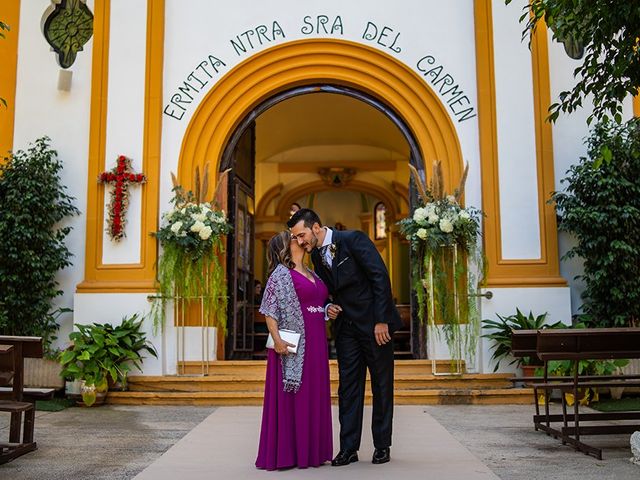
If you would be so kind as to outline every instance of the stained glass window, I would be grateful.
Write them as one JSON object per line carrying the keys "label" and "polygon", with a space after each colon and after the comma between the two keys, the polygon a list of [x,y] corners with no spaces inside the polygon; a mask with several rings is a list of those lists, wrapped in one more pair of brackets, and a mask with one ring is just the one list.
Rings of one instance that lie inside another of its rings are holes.
{"label": "stained glass window", "polygon": [[387,230],[386,221],[386,208],[383,202],[376,203],[374,210],[374,222],[375,238],[376,240],[385,239],[387,236],[386,228]]}

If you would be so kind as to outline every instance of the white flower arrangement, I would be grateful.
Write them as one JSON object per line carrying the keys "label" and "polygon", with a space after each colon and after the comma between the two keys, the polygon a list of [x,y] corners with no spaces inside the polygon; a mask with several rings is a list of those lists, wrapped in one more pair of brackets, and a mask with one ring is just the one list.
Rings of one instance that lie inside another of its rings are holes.
{"label": "white flower arrangement", "polygon": [[230,229],[224,210],[212,210],[210,203],[195,203],[189,202],[173,209],[163,215],[161,228],[157,235],[163,245],[174,242],[186,249],[202,253],[210,245],[213,238],[229,233]]}
{"label": "white flower arrangement", "polygon": [[401,221],[402,230],[408,240],[413,243],[428,241],[436,246],[449,245],[461,242],[465,243],[474,242],[478,235],[480,212],[473,207],[463,208],[452,194],[438,200],[433,200],[421,207],[416,208],[412,216]]}

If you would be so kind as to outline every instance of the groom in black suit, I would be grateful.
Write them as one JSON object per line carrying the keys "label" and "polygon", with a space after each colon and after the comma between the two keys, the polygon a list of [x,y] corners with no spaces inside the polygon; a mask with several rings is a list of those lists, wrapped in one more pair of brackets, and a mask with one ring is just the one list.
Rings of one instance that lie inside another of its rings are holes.
{"label": "groom in black suit", "polygon": [[310,253],[317,273],[327,286],[332,296],[333,303],[326,305],[327,313],[339,313],[336,326],[336,344],[339,372],[339,391],[340,451],[331,463],[336,467],[358,461],[357,452],[360,446],[365,392],[366,369],[370,371],[373,399],[372,431],[375,449],[372,462],[376,464],[389,462],[392,431],[394,363],[392,333],[403,325],[393,300],[388,272],[379,253],[367,235],[359,231],[335,231],[323,226],[317,214],[311,209],[301,209],[293,214],[287,224],[298,243]]}

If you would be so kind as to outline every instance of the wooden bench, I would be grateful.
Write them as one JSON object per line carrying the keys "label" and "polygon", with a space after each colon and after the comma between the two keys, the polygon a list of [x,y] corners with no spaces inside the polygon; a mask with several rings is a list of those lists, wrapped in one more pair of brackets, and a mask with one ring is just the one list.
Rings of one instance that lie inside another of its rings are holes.
{"label": "wooden bench", "polygon": [[[586,443],[581,439],[581,435],[595,435],[625,433],[630,433],[640,429],[640,412],[608,412],[580,413],[579,390],[585,388],[607,388],[625,386],[640,386],[640,375],[579,376],[577,363],[581,360],[603,360],[640,358],[640,328],[598,328],[596,329],[550,329],[536,331],[536,354],[544,363],[544,376],[533,384],[536,409],[536,413],[533,418],[535,429],[544,431],[549,435],[561,439],[563,444],[571,444],[575,449],[602,459],[602,450]],[[548,362],[554,360],[570,360],[574,362],[572,376],[549,377]],[[551,414],[549,408],[549,393],[555,389],[561,390],[562,414]],[[573,414],[568,413],[565,395],[568,391],[574,394]],[[540,415],[538,395],[539,390],[545,393],[545,413]],[[583,425],[587,422],[620,421],[625,423],[602,425]],[[551,424],[562,422],[560,428]]]}
{"label": "wooden bench", "polygon": [[17,368],[19,372],[15,377],[11,387],[0,387],[0,400],[27,401],[33,403],[37,400],[44,400],[51,399],[55,393],[55,388],[46,388],[24,387],[24,358],[43,358],[43,347],[41,337],[22,337],[0,336],[0,344],[5,344],[12,345],[16,350]]}
{"label": "wooden bench", "polygon": [[[19,456],[36,449],[34,437],[35,407],[33,403],[14,400],[0,400],[0,412],[10,413],[11,417],[8,442],[0,442],[0,464],[5,463]],[[13,382],[14,386],[19,383],[21,372],[21,363],[16,353],[22,350],[13,345],[0,343],[0,386],[5,387]],[[20,435],[23,413],[24,415],[24,425],[22,429],[22,442],[20,442]],[[15,387],[11,387],[11,392],[15,392]]]}
{"label": "wooden bench", "polygon": [[[57,389],[45,387],[41,388],[37,387],[23,387],[23,400],[34,404],[38,400],[49,400],[53,398]],[[13,395],[13,387],[0,387],[0,399],[9,397]]]}

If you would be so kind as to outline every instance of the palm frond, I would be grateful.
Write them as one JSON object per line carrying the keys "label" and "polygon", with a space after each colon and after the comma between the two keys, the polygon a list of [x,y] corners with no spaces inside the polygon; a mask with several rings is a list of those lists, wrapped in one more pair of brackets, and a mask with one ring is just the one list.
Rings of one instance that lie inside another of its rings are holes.
{"label": "palm frond", "polygon": [[430,190],[435,200],[440,200],[444,197],[443,193],[444,187],[443,180],[442,169],[440,161],[434,161],[432,169],[433,172],[431,182],[431,186]]}
{"label": "palm frond", "polygon": [[413,165],[409,164],[410,173],[414,180],[419,192],[419,194],[425,204],[429,203],[430,199],[425,185],[421,179],[418,171]]}
{"label": "palm frond", "polygon": [[215,202],[218,197],[219,191],[224,180],[228,175],[231,170],[231,168],[229,168],[219,174],[217,181],[216,186],[212,200],[212,203]]}
{"label": "palm frond", "polygon": [[455,198],[458,203],[464,194],[465,190],[465,186],[468,175],[469,169],[469,164],[467,163],[463,172],[463,174],[460,180],[458,188],[456,189],[454,193]]}
{"label": "palm frond", "polygon": [[204,166],[203,172],[202,183],[198,200],[199,203],[204,203],[206,200],[207,193],[209,185],[208,186],[209,180],[209,163],[207,162]]}
{"label": "palm frond", "polygon": [[194,183],[195,193],[195,198],[199,203],[200,194],[201,190],[200,185],[200,170],[199,166],[196,166],[195,171]]}

